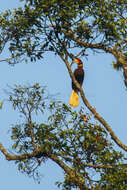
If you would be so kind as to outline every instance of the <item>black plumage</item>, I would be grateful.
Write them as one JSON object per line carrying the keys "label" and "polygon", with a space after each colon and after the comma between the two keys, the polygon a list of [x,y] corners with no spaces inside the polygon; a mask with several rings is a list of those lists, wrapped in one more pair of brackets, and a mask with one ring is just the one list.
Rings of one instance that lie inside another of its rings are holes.
{"label": "black plumage", "polygon": [[[80,85],[82,86],[84,78],[84,72],[83,67],[79,66],[76,70],[75,68],[74,74],[75,78]],[[76,91],[78,91],[78,90],[74,83],[72,81],[72,89]]]}

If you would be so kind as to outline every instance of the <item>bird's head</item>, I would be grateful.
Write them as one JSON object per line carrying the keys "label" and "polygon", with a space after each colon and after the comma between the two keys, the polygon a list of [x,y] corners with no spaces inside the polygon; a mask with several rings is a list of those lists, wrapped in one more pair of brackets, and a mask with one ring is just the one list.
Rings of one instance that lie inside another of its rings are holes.
{"label": "bird's head", "polygon": [[77,58],[75,58],[74,62],[76,62],[78,64],[82,63],[81,59]]}
{"label": "bird's head", "polygon": [[82,59],[76,58],[75,58],[74,62],[78,64],[76,65],[80,66],[78,67],[83,66],[83,64],[81,60]]}

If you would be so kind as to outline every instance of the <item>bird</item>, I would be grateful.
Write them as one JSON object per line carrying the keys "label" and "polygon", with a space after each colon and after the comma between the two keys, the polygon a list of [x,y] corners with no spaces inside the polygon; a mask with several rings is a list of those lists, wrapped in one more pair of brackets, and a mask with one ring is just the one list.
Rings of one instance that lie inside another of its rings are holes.
{"label": "bird", "polygon": [[[73,73],[75,77],[75,78],[80,85],[82,86],[84,78],[83,61],[82,63],[81,59],[77,58],[75,58],[74,62],[77,63],[77,67],[78,65],[77,69],[75,69]],[[78,106],[79,104],[79,96],[78,91],[79,91],[77,87],[76,86],[72,80],[72,91],[71,96],[69,101],[69,105],[74,108]]]}

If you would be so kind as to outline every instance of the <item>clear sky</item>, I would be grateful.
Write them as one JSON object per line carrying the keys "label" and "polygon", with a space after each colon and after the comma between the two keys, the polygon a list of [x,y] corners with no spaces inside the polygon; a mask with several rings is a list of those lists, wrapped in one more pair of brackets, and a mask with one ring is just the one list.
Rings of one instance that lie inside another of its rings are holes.
{"label": "clear sky", "polygon": [[[96,109],[107,121],[112,127],[114,131],[123,143],[127,144],[127,110],[126,112],[127,104],[127,92],[124,85],[122,73],[114,71],[111,66],[113,58],[110,54],[91,55],[87,58],[89,59],[82,58],[84,64],[85,74],[85,78],[83,86],[86,96],[93,107],[96,107]],[[54,94],[59,93],[60,94],[56,97],[66,103],[68,103],[71,92],[71,81],[69,75],[65,66],[63,62],[57,57],[49,53],[45,55],[44,59],[39,62],[26,64],[24,63],[18,64],[14,67],[10,66],[6,63],[0,63],[0,101],[6,99],[7,95],[4,93],[4,89],[7,89],[7,85],[13,86],[15,84],[32,84],[36,82],[40,83],[42,85],[46,85],[50,93]],[[54,182],[60,179],[62,180],[63,173],[55,164],[49,161],[39,169],[42,174],[42,179],[40,184],[35,183],[33,179],[26,176],[20,173],[14,163],[6,161],[0,152],[0,177],[1,181],[0,188],[6,190],[10,189],[17,190],[27,189],[34,190],[57,190],[57,188],[54,184]],[[10,141],[8,132],[12,124],[18,123],[18,116],[16,112],[12,111],[11,106],[6,102],[5,102],[2,110],[0,110],[1,126],[0,140],[9,150],[9,146]],[[0,8],[2,11],[9,8],[14,8],[19,6],[20,4],[18,0],[5,0],[1,1]],[[7,56],[5,52],[0,58],[3,58]],[[80,98],[80,103],[82,106],[82,102]]]}

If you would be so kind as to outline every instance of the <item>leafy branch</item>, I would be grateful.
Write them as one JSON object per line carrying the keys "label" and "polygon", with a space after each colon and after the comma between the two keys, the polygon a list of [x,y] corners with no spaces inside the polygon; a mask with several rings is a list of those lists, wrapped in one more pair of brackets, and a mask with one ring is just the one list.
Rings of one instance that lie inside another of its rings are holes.
{"label": "leafy branch", "polygon": [[[16,86],[10,94],[9,100],[12,104],[13,108],[19,111],[20,115],[22,115],[25,121],[20,124],[13,125],[12,129],[12,133],[11,137],[14,143],[12,146],[14,153],[10,154],[1,142],[0,145],[0,150],[8,161],[14,161],[18,166],[19,170],[26,173],[30,176],[35,176],[36,172],[38,174],[38,168],[43,164],[49,159],[56,163],[63,170],[65,174],[65,179],[62,186],[68,187],[68,185],[72,187],[77,187],[82,190],[86,189],[89,190],[94,188],[94,179],[92,179],[88,171],[91,167],[95,173],[101,172],[106,174],[107,170],[111,170],[115,172],[122,169],[123,173],[126,169],[126,163],[124,168],[124,165],[122,161],[123,157],[121,153],[114,150],[111,143],[107,139],[107,133],[102,127],[90,122],[92,116],[88,112],[85,117],[87,118],[84,122],[84,111],[83,107],[79,112],[72,111],[71,108],[66,105],[59,102],[55,101],[45,94],[45,90],[36,83],[32,86]],[[38,114],[41,114],[42,121],[45,113],[49,114],[46,123],[42,122],[40,124],[33,121],[33,117],[38,116]],[[100,139],[102,143],[100,145]]]}
{"label": "leafy branch", "polygon": [[64,57],[61,57],[64,62],[65,63],[68,70],[70,76],[72,80],[76,86],[79,90],[83,101],[84,103],[87,107],[93,114],[95,118],[96,119],[104,126],[111,136],[112,138],[116,143],[116,144],[124,150],[127,151],[127,146],[120,141],[113,131],[111,127],[105,120],[96,110],[96,109],[91,106],[89,102],[85,96],[84,92],[82,88],[75,79],[74,75],[72,71],[69,63],[67,59],[64,59]]}

